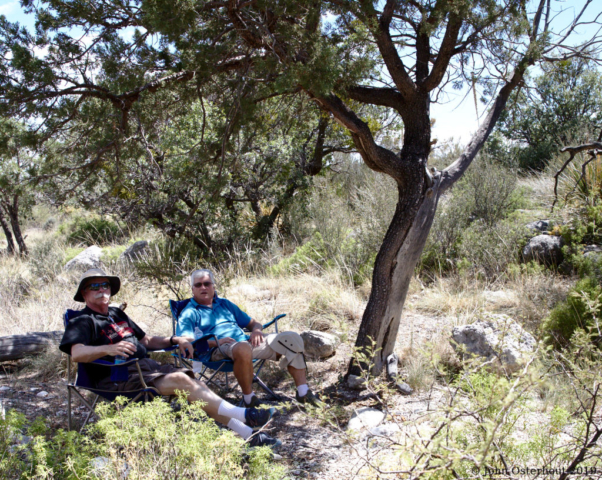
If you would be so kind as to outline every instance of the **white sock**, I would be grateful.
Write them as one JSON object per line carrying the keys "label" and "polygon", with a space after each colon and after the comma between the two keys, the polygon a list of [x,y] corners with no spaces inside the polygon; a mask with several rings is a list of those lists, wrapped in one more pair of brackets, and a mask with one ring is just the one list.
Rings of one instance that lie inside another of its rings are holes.
{"label": "white sock", "polygon": [[307,395],[309,389],[307,384],[305,384],[297,386],[297,391],[299,395],[299,397],[303,397],[306,395]]}
{"label": "white sock", "polygon": [[247,440],[253,433],[253,429],[250,427],[244,424],[240,421],[234,418],[233,418],[228,422],[227,426],[245,440]]}
{"label": "white sock", "polygon": [[253,396],[255,395],[254,392],[251,392],[251,393],[247,395],[248,394],[243,394],[244,401],[247,405],[248,404],[250,403]]}
{"label": "white sock", "polygon": [[218,414],[229,418],[238,420],[244,423],[245,419],[245,413],[246,409],[239,407],[237,407],[224,400],[220,404],[218,410]]}

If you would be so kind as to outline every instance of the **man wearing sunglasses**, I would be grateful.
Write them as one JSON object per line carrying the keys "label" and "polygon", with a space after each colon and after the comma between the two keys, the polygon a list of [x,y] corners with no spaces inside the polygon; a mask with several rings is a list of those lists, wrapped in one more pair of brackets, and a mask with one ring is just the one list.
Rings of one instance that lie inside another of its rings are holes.
{"label": "man wearing sunglasses", "polygon": [[[214,275],[210,270],[200,269],[192,272],[190,279],[193,297],[180,315],[176,332],[179,336],[193,339],[200,334],[204,335],[213,334],[218,338],[219,346],[212,340],[208,345],[214,349],[203,361],[219,361],[226,357],[230,358],[234,361],[233,372],[238,381],[242,391],[244,404],[248,408],[258,405],[259,401],[252,391],[253,359],[280,360],[281,367],[287,369],[293,378],[297,387],[296,399],[301,404],[321,405],[322,403],[308,387],[306,377],[306,369],[303,340],[297,333],[293,332],[266,335],[262,334],[262,324],[253,319],[236,305],[228,300],[217,296],[215,289]],[[246,334],[242,329],[247,329],[251,334]]]}
{"label": "man wearing sunglasses", "polygon": [[84,363],[88,374],[98,389],[113,391],[137,390],[142,387],[139,374],[135,364],[128,366],[128,379],[124,381],[111,381],[109,368],[89,363],[99,359],[111,361],[119,357],[127,359],[136,357],[146,384],[157,389],[161,395],[173,395],[177,391],[185,391],[189,401],[201,401],[205,403],[204,409],[210,417],[226,425],[248,441],[251,446],[265,446],[276,447],[282,443],[261,432],[253,434],[253,430],[265,425],[274,413],[274,409],[239,408],[223,400],[208,388],[204,382],[197,380],[191,370],[160,364],[147,357],[147,349],[161,349],[174,345],[178,346],[183,356],[192,358],[193,348],[188,339],[177,336],[168,337],[149,336],[120,309],[109,306],[110,297],[119,291],[121,283],[119,277],[106,275],[101,269],[90,269],[82,276],[73,300],[86,303],[82,314],[73,319],[67,326],[59,348],[64,352],[71,355],[74,361]]}

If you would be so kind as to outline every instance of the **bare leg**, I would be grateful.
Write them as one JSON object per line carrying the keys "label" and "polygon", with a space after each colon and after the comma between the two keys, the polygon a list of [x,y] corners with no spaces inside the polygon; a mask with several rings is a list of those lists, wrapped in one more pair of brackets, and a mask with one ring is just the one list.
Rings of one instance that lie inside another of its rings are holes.
{"label": "bare leg", "polygon": [[287,366],[289,372],[293,378],[294,381],[296,386],[302,385],[307,383],[306,374],[306,373],[305,369],[298,369],[293,367],[289,365],[288,368]]}
{"label": "bare leg", "polygon": [[252,363],[253,351],[251,345],[246,342],[239,342],[232,348],[233,362],[234,360],[233,372],[242,390],[243,394],[248,395],[252,393],[253,369],[253,361]]}
{"label": "bare leg", "polygon": [[204,410],[210,417],[217,421],[226,425],[230,419],[217,413],[220,405],[223,400],[208,388],[205,383],[191,378],[187,375],[181,372],[175,372],[164,376],[154,382],[158,391],[163,395],[174,395],[177,390],[186,392],[188,401],[201,401],[205,403]]}

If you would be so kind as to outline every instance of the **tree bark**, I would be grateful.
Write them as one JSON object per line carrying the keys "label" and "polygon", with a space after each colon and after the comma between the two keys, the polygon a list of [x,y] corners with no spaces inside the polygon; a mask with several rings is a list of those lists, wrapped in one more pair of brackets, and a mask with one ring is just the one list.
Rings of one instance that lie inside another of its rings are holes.
{"label": "tree bark", "polygon": [[33,332],[22,335],[15,335],[4,337],[0,337],[0,362],[5,361],[21,359],[28,355],[43,353],[47,348],[56,348],[62,337],[63,331],[53,331],[51,332]]}
{"label": "tree bark", "polygon": [[7,222],[1,209],[0,210],[0,224],[5,235],[7,243],[7,254],[11,255],[15,254],[15,246],[8,222]]}
{"label": "tree bark", "polygon": [[7,214],[9,216],[12,229],[15,239],[19,247],[21,257],[22,256],[27,256],[28,252],[20,227],[19,222],[19,199],[18,195],[14,195],[12,205],[6,205]]}
{"label": "tree bark", "polygon": [[[393,353],[400,325],[402,312],[412,276],[425,244],[434,218],[440,194],[440,184],[441,176],[439,172],[433,174],[432,183],[418,199],[416,212],[413,216],[407,211],[408,199],[401,196],[392,221],[376,259],[373,277],[373,285],[369,301],[364,314],[356,342],[356,347],[363,349],[369,348],[373,342],[378,351],[368,356],[373,359],[372,374],[379,375],[386,364],[387,357]],[[350,362],[348,374],[357,374],[368,366]],[[406,234],[405,224],[411,224]]]}

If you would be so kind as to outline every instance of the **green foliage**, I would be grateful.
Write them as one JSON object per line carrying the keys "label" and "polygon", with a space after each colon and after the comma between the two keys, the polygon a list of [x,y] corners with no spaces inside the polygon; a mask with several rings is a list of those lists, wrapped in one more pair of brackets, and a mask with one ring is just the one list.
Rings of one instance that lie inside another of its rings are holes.
{"label": "green foliage", "polygon": [[518,221],[511,217],[512,212],[526,205],[526,192],[516,188],[516,172],[486,157],[482,157],[477,163],[473,164],[465,176],[454,188],[451,195],[441,201],[428,239],[423,252],[419,268],[423,273],[443,272],[459,270],[489,279],[495,279],[505,272],[508,265],[517,261],[524,233]]}
{"label": "green foliage", "polygon": [[102,405],[99,413],[101,418],[93,428],[93,434],[102,439],[101,452],[109,461],[103,473],[110,478],[120,479],[125,463],[132,477],[159,480],[166,478],[232,479],[243,478],[268,480],[281,478],[284,472],[282,467],[272,462],[268,447],[248,451],[249,459],[246,469],[243,464],[244,443],[231,432],[220,430],[213,421],[209,419],[198,402],[190,404],[181,397],[181,410],[175,413],[169,404],[159,399],[146,404],[135,404],[124,408]]}
{"label": "green foliage", "polygon": [[117,242],[123,239],[126,235],[122,228],[116,223],[110,219],[97,217],[90,219],[86,219],[79,217],[69,226],[70,233],[67,238],[69,242],[73,244],[96,245],[105,245]]}
{"label": "green foliage", "polygon": [[295,209],[288,211],[284,220],[290,236],[300,240],[305,239],[306,243],[296,250],[291,260],[284,259],[272,269],[273,274],[289,270],[294,271],[335,267],[345,272],[355,285],[359,285],[371,276],[374,261],[395,210],[397,198],[393,182],[384,175],[375,173],[351,158],[346,157],[339,159],[340,172],[335,175],[328,173],[315,180],[313,190],[306,204],[297,205]]}
{"label": "green foliage", "polygon": [[505,273],[509,265],[518,262],[521,249],[525,242],[524,227],[511,221],[502,221],[490,227],[481,222],[472,222],[462,233],[458,253],[462,263],[458,262],[458,270],[487,279],[496,279]]}
{"label": "green foliage", "polygon": [[[564,347],[568,345],[572,337],[577,330],[583,330],[598,329],[599,307],[593,309],[592,305],[602,297],[602,287],[595,278],[586,277],[578,282],[570,291],[566,300],[556,306],[542,324],[542,331],[545,342],[556,347]],[[600,331],[595,335],[600,336]]]}
{"label": "green foliage", "polygon": [[226,268],[222,268],[228,260],[223,254],[211,254],[199,248],[186,238],[168,239],[153,242],[144,256],[133,264],[136,274],[144,281],[154,286],[158,285],[164,287],[170,292],[171,298],[182,299],[190,296],[190,286],[188,282],[188,277],[195,268],[209,268],[220,274],[220,286],[225,286],[229,282],[230,276]]}
{"label": "green foliage", "polygon": [[115,262],[119,259],[120,255],[128,248],[126,245],[113,245],[113,246],[102,248],[102,260],[104,263]]}
{"label": "green foliage", "polygon": [[[96,447],[89,439],[74,432],[66,432],[62,430],[51,432],[46,425],[46,419],[39,417],[30,425],[26,426],[25,416],[10,409],[6,414],[6,418],[0,417],[0,477],[7,480],[28,479],[40,480],[44,479],[73,480],[86,478],[89,472],[91,459],[95,457]],[[22,437],[24,431],[31,440],[30,443],[19,441]]]}
{"label": "green foliage", "polygon": [[[97,410],[99,421],[91,426],[87,435],[60,430],[53,432],[48,429],[45,418],[38,418],[27,428],[25,416],[12,410],[6,413],[6,418],[0,417],[0,477],[7,480],[34,479],[78,480],[95,477],[111,480],[120,480],[127,474],[128,478],[140,478],[161,480],[167,478],[184,478],[210,480],[250,479],[275,480],[284,477],[284,467],[273,463],[271,451],[268,447],[247,450],[243,441],[231,432],[222,430],[207,416],[198,402],[190,405],[182,397],[180,411],[176,413],[168,403],[159,398],[146,404],[138,403],[125,407],[121,404],[100,404]],[[31,443],[15,444],[24,430],[31,439]]]}
{"label": "green foliage", "polygon": [[9,410],[5,416],[0,415],[0,478],[9,479],[16,479],[20,477],[25,467],[22,462],[18,453],[23,448],[13,446],[15,439],[20,435],[25,422],[25,416],[13,410]]}
{"label": "green foliage", "polygon": [[507,139],[514,142],[510,155],[516,157],[519,168],[528,169],[543,170],[548,163],[561,147],[578,142],[602,128],[602,81],[596,67],[592,64],[580,59],[574,59],[543,66],[543,73],[531,80],[531,88],[518,90],[509,101],[510,108],[502,113],[499,130]]}
{"label": "green foliage", "polygon": [[278,263],[270,267],[268,271],[272,274],[277,275],[310,271],[325,265],[328,259],[324,242],[320,233],[316,232],[308,242],[301,246],[296,248],[293,254],[284,258]]}

